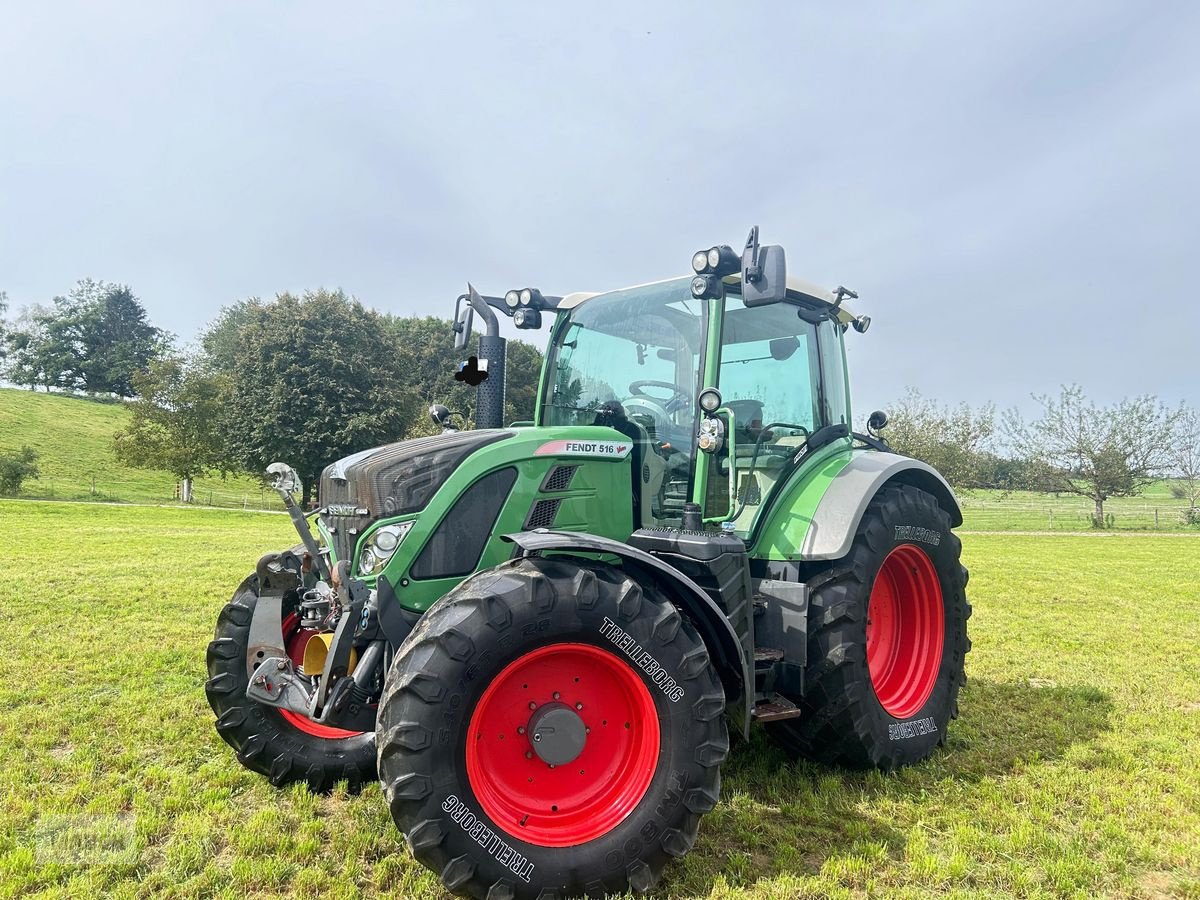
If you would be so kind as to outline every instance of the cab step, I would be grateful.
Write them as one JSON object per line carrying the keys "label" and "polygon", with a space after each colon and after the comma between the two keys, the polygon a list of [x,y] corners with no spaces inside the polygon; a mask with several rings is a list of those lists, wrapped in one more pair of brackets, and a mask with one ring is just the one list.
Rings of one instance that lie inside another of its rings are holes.
{"label": "cab step", "polygon": [[754,720],[760,722],[772,722],[795,718],[799,717],[802,713],[799,707],[783,696],[777,693],[772,693],[754,705],[751,715]]}
{"label": "cab step", "polygon": [[769,667],[775,663],[781,661],[784,657],[784,651],[780,649],[759,647],[754,649],[754,661],[757,668]]}

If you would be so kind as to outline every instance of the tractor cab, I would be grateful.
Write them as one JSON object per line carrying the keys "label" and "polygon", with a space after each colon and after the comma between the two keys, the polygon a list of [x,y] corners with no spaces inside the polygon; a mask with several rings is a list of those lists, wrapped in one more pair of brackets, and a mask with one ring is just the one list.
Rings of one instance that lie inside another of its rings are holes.
{"label": "tractor cab", "polygon": [[[519,329],[540,326],[543,313],[555,314],[535,417],[537,426],[608,426],[627,436],[632,444],[631,485],[634,527],[681,526],[688,503],[699,506],[702,519],[751,538],[763,508],[814,443],[849,442],[851,416],[842,335],[849,324],[864,331],[870,319],[854,316],[843,302],[849,291],[828,292],[785,275],[781,247],[758,247],[754,232],[741,259],[726,246],[695,254],[692,275],[599,294],[581,292],[550,298],[533,289],[511,290],[502,298],[474,296],[474,306],[485,304],[511,316]],[[774,267],[761,272],[749,298],[742,296],[748,268],[770,255]],[[469,330],[471,320],[460,315],[466,295],[460,298],[459,333]]]}

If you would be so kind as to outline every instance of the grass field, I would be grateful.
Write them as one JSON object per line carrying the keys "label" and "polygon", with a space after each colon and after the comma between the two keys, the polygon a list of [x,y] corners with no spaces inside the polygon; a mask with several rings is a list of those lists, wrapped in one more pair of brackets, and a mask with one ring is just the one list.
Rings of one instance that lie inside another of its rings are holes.
{"label": "grass field", "polygon": [[[117,463],[112,453],[113,435],[127,423],[130,414],[122,405],[57,394],[40,393],[0,387],[0,451],[14,450],[26,443],[39,453],[40,478],[25,482],[21,497],[149,503],[170,503],[175,495],[176,479],[167,472],[127,468]],[[281,503],[255,479],[233,475],[227,479],[216,477],[195,479],[194,494],[197,503],[217,506],[282,509]]]}
{"label": "grass field", "polygon": [[[694,853],[669,871],[660,896],[742,898],[899,896],[1200,897],[1200,654],[1200,540],[1192,538],[982,535],[965,540],[975,612],[961,718],[951,727],[949,745],[926,764],[890,776],[839,771],[790,760],[762,737],[737,747],[725,769],[722,802],[704,822]],[[375,786],[358,795],[311,796],[299,787],[280,792],[241,767],[215,733],[203,692],[204,652],[219,606],[260,553],[292,542],[285,517],[234,512],[0,501],[0,528],[9,535],[0,616],[10,646],[0,659],[0,896],[127,897],[439,897],[436,879],[411,861]],[[105,847],[71,841],[105,833]]]}

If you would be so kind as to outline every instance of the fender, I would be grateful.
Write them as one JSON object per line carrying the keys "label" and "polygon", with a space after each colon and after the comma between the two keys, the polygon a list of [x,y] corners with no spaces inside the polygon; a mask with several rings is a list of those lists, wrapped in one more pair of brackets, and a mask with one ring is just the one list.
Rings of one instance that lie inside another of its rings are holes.
{"label": "fender", "polygon": [[703,641],[718,672],[730,707],[744,704],[743,731],[748,736],[753,685],[749,660],[745,658],[737,635],[724,613],[701,587],[683,573],[649,553],[616,540],[582,533],[539,530],[504,535],[503,539],[517,545],[525,556],[550,551],[569,551],[618,555],[629,571],[659,583],[693,623]]}
{"label": "fender", "polygon": [[963,521],[961,509],[951,487],[936,470],[921,461],[888,452],[866,451],[855,454],[833,480],[819,502],[799,550],[799,558],[805,560],[839,560],[849,552],[853,539],[867,507],[876,494],[889,482],[908,484],[929,492],[950,515],[952,527],[959,527]]}

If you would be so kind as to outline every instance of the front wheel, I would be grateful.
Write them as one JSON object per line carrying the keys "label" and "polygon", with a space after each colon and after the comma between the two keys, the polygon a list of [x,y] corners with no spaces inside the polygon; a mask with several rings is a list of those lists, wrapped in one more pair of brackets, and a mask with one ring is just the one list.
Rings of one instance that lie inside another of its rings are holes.
{"label": "front wheel", "polygon": [[[245,767],[265,775],[278,787],[301,780],[313,791],[328,791],[336,782],[344,780],[353,792],[375,777],[374,732],[356,732],[327,726],[292,711],[260,704],[245,697],[250,677],[247,660],[250,624],[258,598],[258,577],[248,576],[221,612],[207,655],[208,678],[204,689],[216,717],[216,728],[221,737],[237,751],[237,758]],[[285,607],[280,625],[286,651],[298,668],[302,665],[305,644],[312,634],[301,627],[298,612]]]}
{"label": "front wheel", "polygon": [[663,596],[632,581],[612,566],[561,558],[518,560],[469,578],[430,609],[398,651],[381,701],[378,731],[379,772],[393,817],[417,859],[440,875],[443,885],[455,894],[483,898],[595,896],[650,889],[669,860],[684,855],[695,841],[700,817],[714,807],[719,793],[719,766],[728,751],[723,690],[696,631]]}
{"label": "front wheel", "polygon": [[964,660],[970,646],[966,626],[971,610],[965,595],[967,572],[960,562],[961,543],[951,531],[950,518],[931,495],[910,485],[887,486],[873,499],[864,514],[848,556],[813,578],[808,620],[808,655],[804,697],[794,698],[802,710],[802,717],[769,725],[772,736],[793,752],[827,763],[891,769],[925,759],[945,738],[950,721],[957,716],[957,696],[964,679]]}

